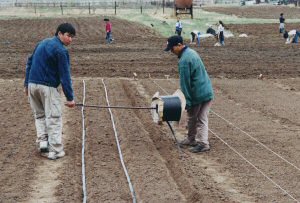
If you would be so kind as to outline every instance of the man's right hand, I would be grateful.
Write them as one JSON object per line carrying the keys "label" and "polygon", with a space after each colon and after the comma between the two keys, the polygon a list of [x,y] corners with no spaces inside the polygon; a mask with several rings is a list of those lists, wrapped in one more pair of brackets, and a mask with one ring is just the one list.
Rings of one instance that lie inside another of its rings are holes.
{"label": "man's right hand", "polygon": [[70,108],[76,107],[75,106],[75,101],[73,100],[72,101],[68,101],[65,103],[65,107],[66,106]]}

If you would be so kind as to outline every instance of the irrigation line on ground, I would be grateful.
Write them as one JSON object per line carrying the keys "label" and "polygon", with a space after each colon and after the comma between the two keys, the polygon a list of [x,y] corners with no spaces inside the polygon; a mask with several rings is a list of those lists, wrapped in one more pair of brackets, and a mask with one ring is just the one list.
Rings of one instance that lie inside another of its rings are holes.
{"label": "irrigation line on ground", "polygon": [[219,139],[227,146],[233,151],[237,154],[244,160],[260,173],[272,183],[278,188],[281,190],[286,194],[292,199],[296,201],[298,203],[300,202],[289,193],[278,184],[269,177],[263,172],[259,169],[253,164],[248,160],[234,148],[231,146],[226,142],[219,136],[209,129],[209,130],[213,135]]}
{"label": "irrigation line on ground", "polygon": [[[278,188],[284,192],[286,194],[292,199],[299,203],[299,201],[284,189],[278,184],[269,177],[248,160],[240,153],[234,148],[231,146],[220,137],[212,131],[209,129],[210,132],[216,137],[220,140],[233,151],[237,154],[250,165],[260,173],[266,178],[273,184]],[[164,90],[160,85],[153,80],[152,80],[160,89]],[[174,84],[171,80],[170,81]],[[166,93],[168,92],[166,91],[165,91]]]}
{"label": "irrigation line on ground", "polygon": [[156,87],[159,87],[164,93],[168,95],[169,93],[164,89],[153,79],[152,81],[158,86]]}
{"label": "irrigation line on ground", "polygon": [[[126,168],[123,158],[122,152],[120,146],[117,132],[115,124],[113,115],[111,109],[112,108],[108,108],[110,115],[114,131],[115,138],[116,140],[118,150],[121,163],[127,179],[131,193],[133,199],[133,203],[136,203],[136,195],[133,186],[131,182],[130,177]],[[110,103],[108,99],[108,95],[106,86],[104,82],[104,79],[102,79],[103,86],[104,86],[106,101],[108,106],[110,106]]]}
{"label": "irrigation line on ground", "polygon": [[213,113],[218,117],[225,121],[229,124],[235,128],[239,130],[255,141],[261,145],[266,149],[274,154],[281,159],[295,168],[300,171],[300,168],[295,165],[277,153],[273,151],[273,150],[268,147],[252,136],[251,135],[240,128],[236,126],[232,123],[218,114],[212,110],[211,109],[212,113]]}
{"label": "irrigation line on ground", "polygon": [[[297,166],[286,159],[279,154],[275,152],[267,146],[262,143],[257,139],[252,136],[248,133],[235,125],[231,122],[226,119],[211,109],[210,111],[215,115],[223,120],[235,128],[239,130],[258,143],[266,149],[277,156],[278,157],[287,163],[292,166],[299,171],[300,171],[300,168],[298,167]],[[170,80],[173,84],[174,84],[172,80]]]}
{"label": "irrigation line on ground", "polygon": [[83,105],[81,109],[82,117],[82,179],[83,197],[83,203],[86,203],[87,199],[86,183],[85,170],[85,161],[84,157],[85,149],[85,117],[84,113],[85,95],[85,82],[83,79],[83,99],[82,103]]}

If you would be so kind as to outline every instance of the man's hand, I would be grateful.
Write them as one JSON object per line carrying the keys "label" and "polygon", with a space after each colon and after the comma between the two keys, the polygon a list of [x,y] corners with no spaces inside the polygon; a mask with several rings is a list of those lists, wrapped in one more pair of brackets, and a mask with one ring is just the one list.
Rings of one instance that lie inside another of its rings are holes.
{"label": "man's hand", "polygon": [[66,106],[70,108],[76,107],[75,106],[75,101],[73,100],[72,101],[68,101],[65,103],[65,107]]}
{"label": "man's hand", "polygon": [[26,96],[28,96],[28,87],[24,87],[24,91]]}

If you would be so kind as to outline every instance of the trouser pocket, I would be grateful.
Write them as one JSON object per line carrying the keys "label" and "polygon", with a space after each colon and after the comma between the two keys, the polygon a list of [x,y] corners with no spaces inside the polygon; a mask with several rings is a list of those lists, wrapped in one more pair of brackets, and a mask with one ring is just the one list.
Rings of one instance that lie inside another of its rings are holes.
{"label": "trouser pocket", "polygon": [[51,88],[51,103],[50,105],[51,117],[56,118],[57,118],[61,117],[62,113],[61,110],[61,106],[60,95],[56,88]]}

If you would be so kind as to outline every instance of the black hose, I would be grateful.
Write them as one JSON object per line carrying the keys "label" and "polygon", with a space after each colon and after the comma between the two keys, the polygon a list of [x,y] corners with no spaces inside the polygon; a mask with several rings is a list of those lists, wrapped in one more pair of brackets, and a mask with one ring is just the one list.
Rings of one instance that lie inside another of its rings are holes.
{"label": "black hose", "polygon": [[183,152],[182,151],[180,147],[179,144],[175,135],[175,133],[170,123],[168,122],[170,121],[166,121],[169,127],[176,142],[177,147],[178,147],[179,152]]}
{"label": "black hose", "polygon": [[85,105],[78,103],[80,104],[76,104],[76,106],[90,107],[93,108],[111,108],[126,109],[157,109],[157,107],[138,107],[122,106],[109,106],[93,105]]}

